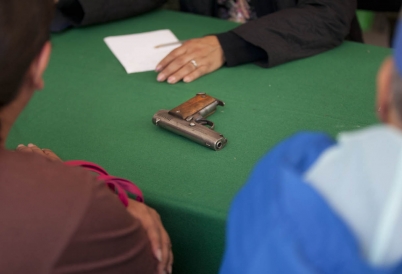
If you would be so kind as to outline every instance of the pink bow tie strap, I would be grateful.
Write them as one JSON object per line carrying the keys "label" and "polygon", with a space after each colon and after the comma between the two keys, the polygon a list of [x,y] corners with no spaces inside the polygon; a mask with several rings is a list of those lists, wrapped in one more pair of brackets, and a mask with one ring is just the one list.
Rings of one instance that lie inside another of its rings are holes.
{"label": "pink bow tie strap", "polygon": [[68,161],[63,163],[69,166],[79,166],[98,174],[97,179],[104,181],[109,188],[117,194],[121,202],[127,207],[128,203],[129,196],[140,202],[144,202],[142,191],[133,183],[128,180],[121,178],[115,177],[108,174],[103,168],[98,165],[91,162],[84,161],[78,160],[74,160],[72,161]]}

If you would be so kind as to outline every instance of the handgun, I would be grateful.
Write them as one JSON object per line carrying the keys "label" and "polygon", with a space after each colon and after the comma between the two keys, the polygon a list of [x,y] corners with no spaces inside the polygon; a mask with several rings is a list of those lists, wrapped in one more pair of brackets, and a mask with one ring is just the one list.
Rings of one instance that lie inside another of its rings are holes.
{"label": "handgun", "polygon": [[224,102],[210,96],[205,93],[197,93],[196,96],[169,111],[167,110],[160,110],[153,116],[152,121],[155,125],[168,130],[192,140],[213,150],[220,150],[227,144],[227,139],[221,134],[215,131],[214,130],[214,123],[206,119],[207,117],[215,112],[218,106],[224,106]]}

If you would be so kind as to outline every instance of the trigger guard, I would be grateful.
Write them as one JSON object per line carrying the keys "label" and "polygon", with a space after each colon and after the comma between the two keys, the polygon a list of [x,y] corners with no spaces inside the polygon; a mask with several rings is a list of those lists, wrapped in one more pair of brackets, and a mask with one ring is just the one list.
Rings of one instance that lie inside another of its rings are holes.
{"label": "trigger guard", "polygon": [[206,126],[204,125],[208,125],[209,126],[211,130],[213,130],[215,125],[214,124],[213,122],[205,119],[200,120],[196,121],[200,124]]}

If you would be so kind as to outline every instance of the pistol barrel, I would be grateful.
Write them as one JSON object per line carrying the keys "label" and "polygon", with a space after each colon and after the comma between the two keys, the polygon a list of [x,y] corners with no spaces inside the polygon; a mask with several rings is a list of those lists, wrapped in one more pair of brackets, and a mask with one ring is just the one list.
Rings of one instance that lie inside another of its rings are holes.
{"label": "pistol barrel", "polygon": [[153,116],[152,121],[155,125],[168,130],[177,134],[185,137],[209,148],[215,150],[219,150],[223,148],[227,143],[227,139],[223,137],[223,135],[203,125],[197,123],[193,121],[187,121],[174,116],[170,114],[168,110],[160,110]]}

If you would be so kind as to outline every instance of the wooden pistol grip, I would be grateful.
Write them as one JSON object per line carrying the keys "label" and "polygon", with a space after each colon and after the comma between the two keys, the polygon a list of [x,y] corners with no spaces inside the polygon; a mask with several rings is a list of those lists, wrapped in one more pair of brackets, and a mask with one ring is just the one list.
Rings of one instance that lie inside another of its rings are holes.
{"label": "wooden pistol grip", "polygon": [[218,101],[216,99],[204,93],[199,93],[194,97],[173,109],[169,111],[169,114],[173,115],[184,120],[185,120],[189,117],[192,116],[202,110],[202,109],[216,101]]}

